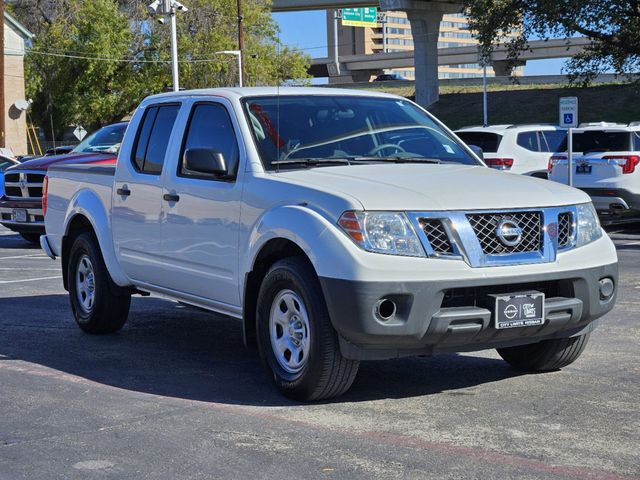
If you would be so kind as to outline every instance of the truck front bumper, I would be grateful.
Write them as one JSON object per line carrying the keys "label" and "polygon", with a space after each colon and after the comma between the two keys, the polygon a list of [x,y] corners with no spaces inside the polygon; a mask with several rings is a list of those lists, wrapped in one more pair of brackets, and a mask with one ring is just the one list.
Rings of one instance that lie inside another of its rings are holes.
{"label": "truck front bumper", "polygon": [[0,199],[0,224],[11,230],[21,233],[30,233],[45,234],[45,227],[41,201],[37,200],[16,200],[10,199],[5,196]]}
{"label": "truck front bumper", "polygon": [[[614,306],[618,283],[618,269],[615,263],[580,270],[531,274],[523,273],[509,277],[455,280],[440,280],[397,282],[344,280],[320,277],[321,283],[332,322],[339,335],[342,354],[351,359],[383,359],[414,355],[430,355],[435,353],[471,351],[527,344],[547,339],[568,337],[588,332],[594,328],[594,321],[611,310]],[[532,290],[545,292],[545,319],[543,325],[506,329],[495,329],[492,309],[486,301],[490,294],[510,294]],[[382,319],[379,310],[379,303],[383,298],[395,303],[395,313],[390,319]],[[613,280],[614,292],[604,299],[599,287],[602,279]]]}

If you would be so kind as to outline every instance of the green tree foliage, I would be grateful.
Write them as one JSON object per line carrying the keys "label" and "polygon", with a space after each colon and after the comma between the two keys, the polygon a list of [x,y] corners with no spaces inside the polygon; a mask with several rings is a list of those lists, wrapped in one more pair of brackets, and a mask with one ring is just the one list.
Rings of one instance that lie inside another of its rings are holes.
{"label": "green tree foliage", "polygon": [[[36,36],[26,58],[27,93],[34,100],[32,115],[35,122],[46,127],[47,133],[52,118],[58,134],[67,126],[78,123],[92,130],[118,120],[129,114],[145,96],[171,88],[169,24],[161,24],[149,15],[145,6],[151,1],[129,0],[65,0],[53,2],[46,0],[27,0],[14,5],[14,13]],[[214,53],[220,50],[237,50],[237,23],[236,0],[187,0],[189,12],[178,14],[178,39],[180,66],[180,87],[199,88],[235,85],[238,77],[236,57]],[[244,0],[245,48],[245,85],[276,85],[286,79],[307,79],[308,58],[281,45],[278,39],[278,29],[271,17],[269,3],[262,0]]]}
{"label": "green tree foliage", "polygon": [[[581,54],[574,57],[567,63],[567,70],[575,80],[581,80],[587,83],[597,74],[612,70],[619,74],[637,73],[640,68],[640,3],[636,0],[466,0],[471,17],[471,27],[477,31],[484,53],[488,57],[495,42],[506,41],[510,46],[510,58],[514,64],[520,52],[526,49],[529,38],[544,39],[554,37],[586,36],[592,39],[590,46]],[[515,37],[508,38],[515,32]]]}

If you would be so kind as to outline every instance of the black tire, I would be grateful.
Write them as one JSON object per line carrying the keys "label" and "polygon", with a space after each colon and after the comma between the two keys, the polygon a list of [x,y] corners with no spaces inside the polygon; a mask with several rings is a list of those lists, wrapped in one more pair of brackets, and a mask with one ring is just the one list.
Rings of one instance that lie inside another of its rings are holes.
{"label": "black tire", "polygon": [[533,344],[507,348],[497,349],[498,354],[513,367],[518,370],[526,372],[540,372],[558,370],[574,362],[581,354],[585,348],[589,338],[589,334],[568,338],[548,340]]}
{"label": "black tire", "polygon": [[37,245],[41,244],[39,243],[40,235],[36,233],[20,233],[20,236],[25,240],[33,244]]}
{"label": "black tire", "polygon": [[[257,334],[260,357],[271,376],[276,386],[286,397],[301,401],[312,401],[338,396],[347,391],[355,379],[360,361],[346,359],[341,355],[337,334],[332,325],[320,285],[314,270],[306,260],[300,257],[282,259],[275,263],[267,273],[260,287],[257,306]],[[270,327],[270,318],[272,306],[280,294],[285,291],[293,292],[302,302],[302,309],[306,311],[309,331],[308,352],[305,362],[300,371],[293,373],[287,371],[280,365],[272,346]]]}
{"label": "black tire", "polygon": [[[67,266],[69,294],[71,305],[76,322],[84,332],[94,334],[105,334],[117,332],[126,322],[129,312],[131,296],[127,290],[117,286],[112,280],[106,268],[97,240],[92,233],[82,233],[74,241],[69,254],[69,261]],[[78,286],[77,280],[78,270],[82,268],[81,262],[88,259],[92,268],[93,300],[89,305],[83,305],[81,301],[81,291],[79,295],[79,288],[86,289]]]}

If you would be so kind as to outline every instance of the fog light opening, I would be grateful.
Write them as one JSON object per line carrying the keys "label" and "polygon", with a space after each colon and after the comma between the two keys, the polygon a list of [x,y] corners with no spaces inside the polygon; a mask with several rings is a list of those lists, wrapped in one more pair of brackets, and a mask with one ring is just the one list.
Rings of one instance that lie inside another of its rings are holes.
{"label": "fog light opening", "polygon": [[383,321],[387,321],[391,319],[395,316],[397,310],[396,305],[392,300],[386,299],[382,299],[377,302],[375,308],[375,312],[377,317]]}
{"label": "fog light opening", "polygon": [[607,277],[600,280],[599,282],[600,300],[609,300],[613,296],[615,289],[613,279]]}

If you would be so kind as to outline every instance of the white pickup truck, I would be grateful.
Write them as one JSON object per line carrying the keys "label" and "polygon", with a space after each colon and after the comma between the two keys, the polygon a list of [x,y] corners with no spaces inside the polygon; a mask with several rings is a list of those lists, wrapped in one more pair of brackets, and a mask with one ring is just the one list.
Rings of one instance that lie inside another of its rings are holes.
{"label": "white pickup truck", "polygon": [[583,350],[597,319],[613,308],[617,289],[617,256],[613,244],[601,228],[589,198],[584,192],[551,182],[503,173],[490,169],[447,128],[414,103],[396,96],[319,88],[260,88],[256,89],[218,89],[162,94],[145,99],[133,116],[122,143],[117,166],[55,166],[49,169],[44,204],[47,234],[40,239],[43,249],[52,257],[62,258],[63,277],[77,324],[88,333],[113,333],[122,327],[127,318],[131,295],[153,293],[240,319],[247,342],[257,342],[259,353],[277,387],[287,396],[307,401],[340,395],[351,386],[361,360],[496,348],[505,360],[522,371],[556,370],[574,361]]}

